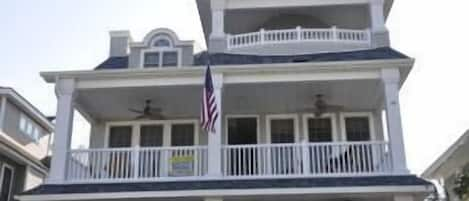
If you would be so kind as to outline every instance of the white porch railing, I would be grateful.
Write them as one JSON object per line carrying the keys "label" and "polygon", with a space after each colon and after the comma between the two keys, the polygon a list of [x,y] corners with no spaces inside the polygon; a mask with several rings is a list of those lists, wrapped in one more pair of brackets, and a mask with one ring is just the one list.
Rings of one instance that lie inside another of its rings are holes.
{"label": "white porch railing", "polygon": [[273,30],[266,30],[262,29],[257,32],[246,33],[227,36],[227,49],[233,49],[258,45],[271,44],[277,44],[299,42],[313,42],[315,41],[344,42],[363,43],[370,44],[370,31],[367,29],[363,30],[341,29],[334,27],[327,29],[315,29],[298,27],[295,29]]}
{"label": "white porch railing", "polygon": [[114,181],[141,180],[164,180],[165,178],[190,177],[198,177],[206,175],[207,171],[207,157],[208,155],[206,146],[192,146],[190,147],[138,148],[121,148],[99,149],[92,149],[74,150],[70,151],[68,159],[67,180],[73,182]]}
{"label": "white porch railing", "polygon": [[[222,156],[222,178],[230,179],[243,178],[297,176],[346,176],[387,174],[392,173],[392,165],[387,142],[334,142],[330,143],[308,143],[274,144],[236,145],[224,145],[221,150]],[[180,180],[199,179],[214,179],[208,176],[208,148],[204,146],[191,146],[187,147],[130,148],[116,148],[71,150],[68,155],[66,175],[67,181],[74,183],[101,182],[150,181]]]}
{"label": "white porch railing", "polygon": [[335,142],[333,143],[314,143],[292,144],[275,144],[253,145],[232,145],[224,146],[223,151],[223,175],[229,177],[242,177],[261,176],[269,177],[295,175],[318,176],[383,174],[392,173],[392,168],[391,159],[388,154],[389,150],[387,142]]}

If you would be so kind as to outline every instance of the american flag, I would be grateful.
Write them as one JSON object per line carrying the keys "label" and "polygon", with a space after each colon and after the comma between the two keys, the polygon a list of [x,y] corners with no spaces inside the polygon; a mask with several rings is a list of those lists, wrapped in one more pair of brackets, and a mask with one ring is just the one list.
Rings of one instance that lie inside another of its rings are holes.
{"label": "american flag", "polygon": [[202,101],[201,122],[202,127],[208,132],[215,132],[215,123],[218,117],[218,110],[216,101],[216,97],[214,93],[214,91],[211,73],[210,69],[210,65],[208,63],[205,75],[205,81],[203,91]]}

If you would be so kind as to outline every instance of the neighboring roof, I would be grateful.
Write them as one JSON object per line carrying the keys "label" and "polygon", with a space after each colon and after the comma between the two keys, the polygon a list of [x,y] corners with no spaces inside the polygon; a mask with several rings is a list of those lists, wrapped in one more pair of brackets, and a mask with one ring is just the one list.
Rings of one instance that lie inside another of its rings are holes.
{"label": "neighboring roof", "polygon": [[52,133],[54,129],[54,126],[51,121],[31,103],[12,88],[8,87],[4,87],[0,86],[0,96],[4,95],[17,106],[21,108],[22,111],[26,113],[32,118],[33,118],[50,133]]}
{"label": "neighboring roof", "polygon": [[39,171],[43,174],[47,174],[48,170],[48,166],[47,168],[41,161],[41,159],[34,156],[20,144],[13,139],[9,136],[1,131],[0,132],[0,154],[12,157],[12,159],[23,164],[27,164]]}
{"label": "neighboring roof", "polygon": [[[375,60],[386,59],[405,59],[409,57],[389,47],[382,48],[379,48],[366,50],[342,52],[326,53],[299,55],[271,56],[252,55],[217,53],[210,54],[210,61],[211,65],[234,65],[257,64],[282,63],[314,62],[341,61]],[[128,57],[111,57],[96,67],[95,70],[114,69],[123,69],[128,68]],[[206,65],[208,57],[208,52],[202,52],[201,53],[194,55],[194,66]]]}
{"label": "neighboring roof", "polygon": [[468,152],[469,148],[469,130],[468,130],[455,142],[435,161],[422,173],[422,177],[428,178],[432,178],[436,176],[443,166],[449,169],[445,171],[453,171],[449,170],[455,166],[462,165],[469,162],[469,157],[467,157]]}
{"label": "neighboring roof", "polygon": [[415,176],[379,176],[373,177],[340,177],[318,178],[297,178],[275,179],[236,180],[190,181],[166,182],[125,183],[116,183],[84,184],[54,185],[43,185],[23,193],[20,195],[37,195],[60,194],[82,194],[97,193],[132,192],[163,191],[194,190],[210,190],[219,189],[223,190],[236,189],[260,189],[283,188],[304,188],[327,187],[358,187],[381,186],[423,186],[432,187],[432,184]]}

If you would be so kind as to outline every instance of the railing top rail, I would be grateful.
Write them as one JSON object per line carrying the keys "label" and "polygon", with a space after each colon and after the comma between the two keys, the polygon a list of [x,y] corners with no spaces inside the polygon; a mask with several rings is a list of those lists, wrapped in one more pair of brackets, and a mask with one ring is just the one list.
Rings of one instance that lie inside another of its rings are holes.
{"label": "railing top rail", "polygon": [[203,149],[207,149],[208,147],[204,145],[198,145],[194,146],[186,146],[166,147],[136,147],[116,148],[99,148],[79,149],[71,149],[70,152],[110,152],[115,151],[117,152],[122,151],[126,151],[145,150],[192,150]]}

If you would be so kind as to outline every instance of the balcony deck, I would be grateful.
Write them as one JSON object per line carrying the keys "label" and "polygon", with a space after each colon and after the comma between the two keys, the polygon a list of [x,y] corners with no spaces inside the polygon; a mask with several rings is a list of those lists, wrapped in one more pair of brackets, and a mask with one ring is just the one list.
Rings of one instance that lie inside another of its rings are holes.
{"label": "balcony deck", "polygon": [[348,142],[314,143],[270,144],[242,145],[222,145],[221,177],[208,176],[208,148],[204,146],[172,147],[138,148],[89,149],[71,150],[68,155],[68,168],[66,172],[67,183],[124,182],[201,180],[224,179],[276,178],[293,177],[326,177],[349,176],[367,176],[390,175],[393,169],[387,142],[379,141],[375,142]]}
{"label": "balcony deck", "polygon": [[371,43],[371,35],[368,29],[361,30],[357,29],[344,29],[335,27],[327,28],[304,28],[298,27],[295,29],[271,30],[266,30],[262,29],[256,32],[237,34],[227,36],[227,47],[228,51],[236,51],[241,49],[244,51],[248,48],[256,48],[264,46],[275,45],[303,44],[311,43],[317,46],[325,42],[329,48],[334,47],[331,43],[344,45],[345,46],[338,49],[346,48],[359,49],[369,48]]}

